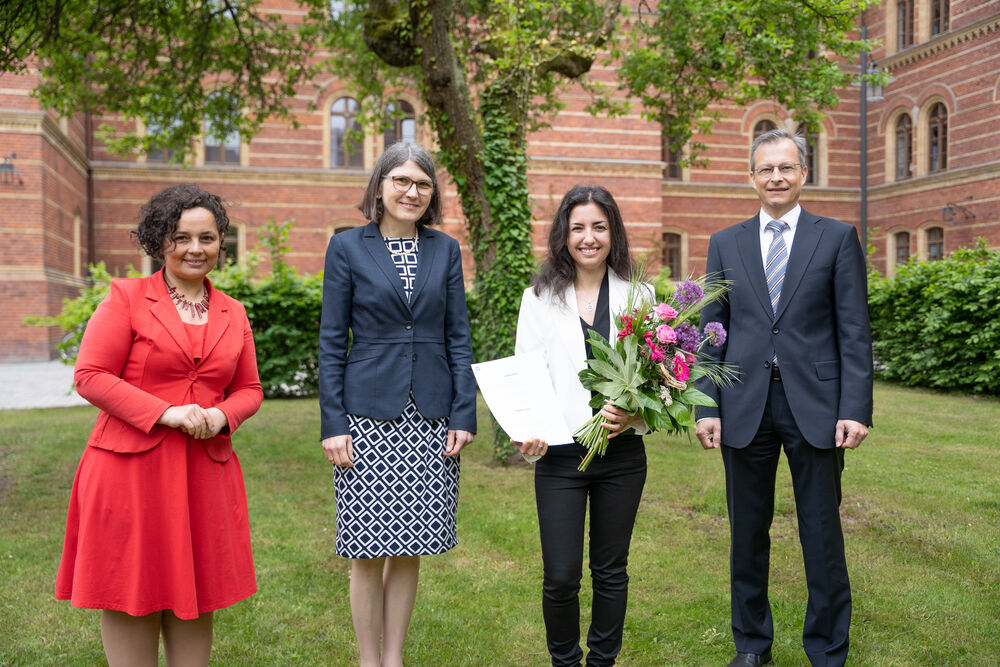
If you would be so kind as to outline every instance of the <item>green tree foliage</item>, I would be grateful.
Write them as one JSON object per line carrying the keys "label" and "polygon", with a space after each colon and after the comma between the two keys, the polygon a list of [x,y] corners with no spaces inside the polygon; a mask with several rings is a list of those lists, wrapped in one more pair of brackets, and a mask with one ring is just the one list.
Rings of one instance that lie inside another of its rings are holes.
{"label": "green tree foliage", "polygon": [[980,239],[974,248],[958,250],[944,260],[933,262],[911,262],[899,268],[895,277],[886,279],[876,276],[869,279],[869,303],[873,332],[875,358],[880,376],[906,385],[1000,395],[1000,322],[996,315],[1000,309],[1000,252],[988,250],[986,242]]}
{"label": "green tree foliage", "polygon": [[[165,146],[175,150],[174,159],[180,161],[191,153],[192,139],[204,131],[203,121],[208,120],[219,139],[237,131],[249,140],[268,117],[290,118],[288,105],[298,86],[315,72],[311,64],[318,22],[288,23],[278,14],[261,11],[259,0],[4,0],[0,13],[0,70],[17,72],[37,66],[42,80],[35,92],[42,106],[66,115],[88,111],[99,114],[120,114],[131,119],[140,119],[154,131],[142,137],[104,125],[104,139],[119,152]],[[323,0],[298,0],[303,6],[323,7]],[[219,91],[210,97],[205,90]]]}

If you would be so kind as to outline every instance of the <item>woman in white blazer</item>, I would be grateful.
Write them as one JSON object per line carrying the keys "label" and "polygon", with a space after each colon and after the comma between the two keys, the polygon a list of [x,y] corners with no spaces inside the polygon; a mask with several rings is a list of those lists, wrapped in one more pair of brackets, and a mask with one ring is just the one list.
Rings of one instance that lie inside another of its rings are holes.
{"label": "woman in white blazer", "polygon": [[[578,594],[582,575],[585,515],[590,504],[590,564],[593,586],[592,620],[587,638],[587,666],[613,665],[621,647],[628,584],[627,561],[631,534],[646,476],[646,458],[641,433],[647,432],[642,420],[609,404],[601,409],[611,440],[605,457],[596,457],[585,472],[576,470],[587,450],[578,443],[548,443],[535,439],[514,444],[527,456],[543,455],[535,466],[535,486],[543,562],[543,607],[547,645],[554,666],[582,664]],[[586,340],[591,329],[609,339],[617,333],[613,317],[627,301],[628,279],[633,269],[625,228],[617,205],[608,190],[598,186],[576,186],[566,194],[551,225],[546,262],[522,298],[517,329],[516,353],[542,352],[567,425],[575,430],[595,413],[589,406],[591,395],[578,378],[592,352]]]}

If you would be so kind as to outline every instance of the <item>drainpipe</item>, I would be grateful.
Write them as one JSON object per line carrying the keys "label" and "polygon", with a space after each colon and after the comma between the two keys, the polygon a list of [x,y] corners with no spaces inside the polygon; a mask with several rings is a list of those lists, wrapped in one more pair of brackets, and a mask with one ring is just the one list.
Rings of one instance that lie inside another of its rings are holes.
{"label": "drainpipe", "polygon": [[86,154],[87,164],[86,188],[87,206],[87,248],[88,266],[97,263],[95,218],[94,187],[93,169],[92,165],[93,159],[93,138],[91,113],[88,109],[84,116]]}
{"label": "drainpipe", "polygon": [[[867,146],[867,114],[867,83],[864,77],[868,72],[868,51],[862,51],[861,63],[860,104],[860,223],[862,247],[867,259],[868,245],[867,200],[868,191]],[[867,30],[865,22],[865,14],[862,10],[861,19],[861,40],[867,40]]]}

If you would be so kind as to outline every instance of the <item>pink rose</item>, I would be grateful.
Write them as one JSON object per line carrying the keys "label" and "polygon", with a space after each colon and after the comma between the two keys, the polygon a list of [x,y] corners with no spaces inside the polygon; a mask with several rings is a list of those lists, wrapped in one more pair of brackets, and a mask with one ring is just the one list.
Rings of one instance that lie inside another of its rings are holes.
{"label": "pink rose", "polygon": [[653,311],[660,320],[665,322],[673,319],[678,315],[677,311],[669,305],[665,303],[661,303],[653,308]]}
{"label": "pink rose", "polygon": [[674,357],[673,362],[673,374],[678,381],[684,382],[689,379],[690,373],[689,368],[683,353],[677,352]]}
{"label": "pink rose", "polygon": [[665,324],[661,324],[656,329],[656,337],[659,342],[665,344],[671,344],[676,342],[677,337],[674,329]]}

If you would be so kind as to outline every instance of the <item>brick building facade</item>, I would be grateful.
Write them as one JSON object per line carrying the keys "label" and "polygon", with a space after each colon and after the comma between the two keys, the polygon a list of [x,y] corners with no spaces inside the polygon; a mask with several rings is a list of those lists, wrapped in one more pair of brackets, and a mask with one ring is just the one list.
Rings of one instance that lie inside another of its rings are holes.
{"label": "brick building facade", "polygon": [[[385,132],[367,136],[360,146],[346,145],[342,133],[356,104],[345,86],[334,78],[314,81],[296,96],[298,130],[279,122],[267,124],[253,142],[199,141],[194,167],[171,166],[160,153],[128,159],[107,152],[93,134],[100,123],[122,124],[121,119],[77,117],[61,120],[39,108],[30,94],[37,76],[32,73],[0,76],[0,318],[0,362],[50,359],[60,330],[24,326],[24,316],[53,314],[85,284],[87,263],[104,260],[111,269],[152,268],[128,237],[140,205],[157,191],[173,183],[194,182],[228,199],[234,224],[226,244],[238,260],[257,243],[258,232],[268,219],[295,220],[288,259],[303,272],[320,271],[328,238],[337,231],[364,223],[356,208],[370,168],[386,142],[405,137],[434,145],[420,121],[420,98],[400,90],[397,105],[407,114]],[[1000,248],[1000,0],[888,0],[864,14],[869,37],[882,42],[870,60],[890,77],[884,88],[869,91],[864,120],[858,86],[842,92],[840,104],[825,116],[821,131],[811,138],[811,183],[803,189],[802,204],[814,212],[862,225],[861,130],[867,130],[867,229],[874,269],[891,275],[897,262],[912,257],[931,261],[984,236],[992,248]],[[564,191],[578,182],[601,182],[617,196],[636,254],[645,255],[651,268],[668,265],[676,276],[702,271],[710,234],[754,214],[759,204],[748,182],[748,150],[755,132],[776,126],[797,130],[787,111],[768,101],[728,108],[710,136],[701,137],[708,166],[680,168],[671,157],[659,127],[634,115],[612,119],[592,117],[583,109],[589,98],[583,93],[566,95],[566,107],[549,128],[531,134],[529,174],[537,251],[542,251],[549,221]],[[444,231],[463,239],[463,221],[453,186],[447,186]],[[615,70],[596,67],[591,76],[613,81]],[[466,252],[467,278],[472,263]]]}

